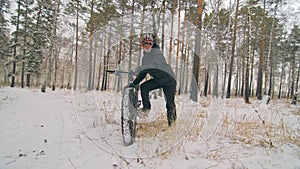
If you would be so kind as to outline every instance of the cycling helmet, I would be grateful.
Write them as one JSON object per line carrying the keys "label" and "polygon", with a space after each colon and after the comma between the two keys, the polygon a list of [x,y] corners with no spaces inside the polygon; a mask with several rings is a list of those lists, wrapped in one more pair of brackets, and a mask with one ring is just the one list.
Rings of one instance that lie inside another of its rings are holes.
{"label": "cycling helmet", "polygon": [[146,44],[153,45],[153,39],[152,38],[148,36],[144,36],[143,40],[142,41],[142,46],[145,46]]}

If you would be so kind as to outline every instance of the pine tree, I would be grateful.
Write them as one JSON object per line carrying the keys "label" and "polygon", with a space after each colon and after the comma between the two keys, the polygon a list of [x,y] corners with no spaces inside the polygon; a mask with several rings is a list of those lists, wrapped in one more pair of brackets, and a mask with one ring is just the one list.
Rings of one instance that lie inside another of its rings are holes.
{"label": "pine tree", "polygon": [[35,74],[35,77],[39,77],[42,73],[42,65],[44,57],[44,49],[47,48],[47,37],[48,37],[46,33],[44,33],[47,29],[46,25],[44,24],[43,23],[43,14],[42,16],[43,10],[42,6],[39,1],[33,8],[33,11],[35,11],[35,15],[33,15],[33,20],[35,21],[30,27],[31,36],[32,38],[30,42],[30,47],[28,52],[26,70],[26,86],[30,86],[31,77]]}
{"label": "pine tree", "polygon": [[233,37],[232,44],[231,52],[231,56],[229,70],[228,83],[227,87],[227,91],[226,98],[230,98],[231,92],[231,82],[233,70],[233,66],[235,55],[236,40],[237,26],[238,20],[239,4],[239,0],[237,0],[235,15],[235,21]]}
{"label": "pine tree", "polygon": [[10,87],[14,87],[15,85],[16,68],[18,60],[17,56],[18,44],[19,38],[18,40],[20,22],[21,8],[21,0],[20,0],[16,3],[18,4],[17,11],[17,16],[12,16],[11,22],[16,28],[16,29],[12,34],[12,45],[11,45],[13,49],[12,60],[12,67],[11,78],[11,82]]}
{"label": "pine tree", "polygon": [[41,89],[42,92],[46,92],[46,86],[51,86],[52,75],[53,67],[55,63],[54,61],[55,45],[57,37],[56,36],[56,31],[57,19],[59,15],[58,7],[59,1],[57,0],[53,2],[50,0],[46,0],[48,1],[44,1],[39,4],[40,5],[42,9],[42,13],[41,13],[43,21],[42,19],[41,24],[44,26],[45,30],[43,33],[49,38],[47,38],[48,42],[48,49],[45,60],[46,60],[46,67],[43,74],[44,76],[44,80]]}
{"label": "pine tree", "polygon": [[22,66],[21,67],[21,87],[23,88],[25,84],[25,74],[27,74],[26,69],[25,71],[26,62],[29,61],[30,57],[29,52],[31,49],[32,45],[30,45],[30,41],[32,38],[33,33],[32,32],[31,28],[33,23],[33,18],[31,17],[33,13],[32,4],[33,6],[34,1],[32,0],[27,0],[25,1],[21,1],[21,9],[20,7],[21,12],[20,25],[23,27],[21,27],[19,36],[20,40],[20,50],[21,50],[19,55],[21,62]]}
{"label": "pine tree", "polygon": [[95,0],[91,0],[90,5],[90,21],[88,26],[89,30],[89,63],[88,70],[88,90],[92,90],[93,86],[93,81],[92,77],[93,71],[93,53],[93,43],[95,26],[94,17],[94,10]]}
{"label": "pine tree", "polygon": [[9,32],[8,27],[8,21],[5,17],[4,15],[10,11],[8,11],[9,7],[9,1],[1,0],[0,3],[0,60],[3,60],[7,54],[9,50],[8,49],[9,43],[8,45],[9,39],[9,35],[8,37]]}
{"label": "pine tree", "polygon": [[263,18],[261,26],[262,30],[261,35],[260,54],[259,63],[258,75],[257,82],[257,89],[256,93],[257,99],[262,100],[262,91],[263,93],[262,89],[263,81],[263,71],[264,63],[265,55],[264,57],[265,40],[265,7],[266,3],[265,0],[264,0],[263,4],[264,8],[263,13]]}
{"label": "pine tree", "polygon": [[67,15],[71,15],[75,16],[76,20],[75,18],[75,49],[74,68],[75,70],[73,84],[73,90],[76,90],[77,88],[78,70],[78,56],[79,38],[79,19],[81,14],[84,13],[86,8],[84,8],[82,2],[79,0],[72,0],[66,5],[65,12]]}
{"label": "pine tree", "polygon": [[196,26],[197,26],[196,30],[195,41],[195,49],[194,53],[193,70],[193,76],[191,88],[190,99],[197,103],[198,99],[198,88],[199,78],[200,60],[200,47],[201,39],[202,21],[202,16],[204,5],[204,0],[198,0],[197,19]]}
{"label": "pine tree", "polygon": [[299,53],[300,34],[300,29],[298,25],[294,25],[293,29],[291,31],[290,35],[288,36],[289,54],[290,57],[289,58],[291,65],[291,79],[290,92],[290,96],[292,96],[292,98],[295,94],[295,92],[298,92],[298,88],[299,84],[298,85],[299,77],[299,71],[297,75],[296,72],[297,65],[296,67],[296,62],[300,60]]}
{"label": "pine tree", "polygon": [[[7,76],[6,72],[4,68],[10,54],[9,45],[9,34],[8,23],[9,21],[3,16],[9,12],[9,1],[3,0],[1,0],[0,3],[0,69],[0,77],[3,77],[3,82],[6,83],[7,83]],[[1,83],[1,79],[0,81]]]}

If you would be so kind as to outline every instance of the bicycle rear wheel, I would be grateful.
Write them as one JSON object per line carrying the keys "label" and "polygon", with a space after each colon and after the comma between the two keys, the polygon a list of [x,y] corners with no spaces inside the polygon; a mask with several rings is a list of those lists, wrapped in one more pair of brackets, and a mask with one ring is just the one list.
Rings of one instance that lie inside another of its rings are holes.
{"label": "bicycle rear wheel", "polygon": [[135,91],[136,89],[132,87],[126,87],[124,90],[122,101],[121,121],[121,125],[122,131],[123,141],[126,146],[133,144],[135,140],[136,126],[136,119],[137,113],[136,104],[137,96]]}

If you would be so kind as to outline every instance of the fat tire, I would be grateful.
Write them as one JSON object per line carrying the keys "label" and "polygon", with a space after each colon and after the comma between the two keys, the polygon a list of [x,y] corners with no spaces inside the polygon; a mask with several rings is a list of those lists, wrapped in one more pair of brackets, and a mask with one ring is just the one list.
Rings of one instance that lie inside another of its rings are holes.
{"label": "fat tire", "polygon": [[136,122],[137,108],[136,110],[137,98],[136,89],[132,87],[125,87],[122,99],[121,121],[122,135],[124,144],[127,146],[133,144],[135,140],[136,126]]}

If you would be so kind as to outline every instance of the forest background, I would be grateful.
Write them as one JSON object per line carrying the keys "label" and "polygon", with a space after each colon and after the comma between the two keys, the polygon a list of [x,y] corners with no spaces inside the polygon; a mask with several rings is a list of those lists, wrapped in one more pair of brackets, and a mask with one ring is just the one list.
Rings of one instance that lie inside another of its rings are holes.
{"label": "forest background", "polygon": [[120,91],[126,82],[126,77],[114,76],[106,72],[117,69],[130,70],[140,65],[142,54],[140,41],[145,33],[155,34],[157,42],[163,51],[167,61],[173,67],[178,83],[177,94],[189,94],[192,100],[197,101],[199,96],[211,96],[224,98],[237,97],[244,97],[245,102],[250,103],[249,98],[254,97],[260,100],[265,94],[272,98],[293,98],[297,95],[299,88],[300,62],[299,49],[299,3],[295,1],[271,0],[162,0],[158,1],[144,0],[121,0],[117,1],[109,0],[69,0],[65,1],[53,0],[1,0],[0,17],[0,82],[1,86],[40,88],[42,92],[59,88],[78,90],[115,90]]}

